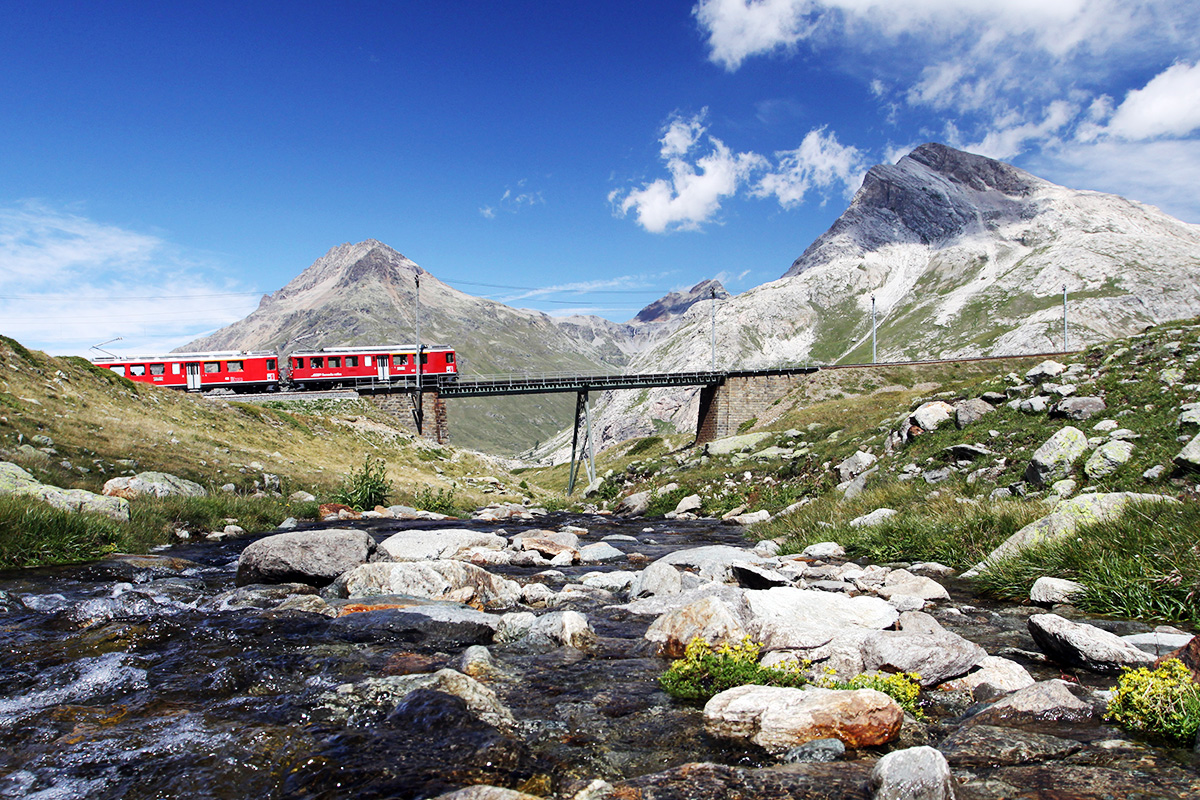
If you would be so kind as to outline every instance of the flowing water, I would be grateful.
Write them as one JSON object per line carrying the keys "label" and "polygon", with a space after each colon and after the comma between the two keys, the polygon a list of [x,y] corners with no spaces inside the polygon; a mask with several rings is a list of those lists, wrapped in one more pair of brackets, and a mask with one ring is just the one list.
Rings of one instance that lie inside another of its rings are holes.
{"label": "flowing water", "polygon": [[[459,667],[463,647],[419,645],[384,627],[365,636],[363,626],[314,614],[271,610],[270,595],[232,592],[238,554],[252,539],[176,546],[151,558],[116,559],[90,564],[0,574],[0,798],[336,798],[424,798],[477,782],[520,788],[535,794],[566,793],[598,777],[614,783],[701,761],[752,768],[775,763],[765,753],[733,747],[703,735],[699,709],[670,700],[657,686],[665,663],[642,638],[650,619],[611,608],[611,598],[582,596],[570,606],[586,614],[600,639],[587,654],[567,647],[542,653],[515,645],[491,647],[494,668],[480,677],[512,712],[517,724],[503,729],[487,724],[456,699],[437,691],[415,690],[393,707],[364,709],[347,720],[332,718],[322,700],[341,686],[374,678]],[[616,533],[632,539],[612,542],[642,565],[675,548],[712,544],[744,545],[738,529],[704,522],[628,521],[558,515],[537,521],[538,528],[574,524],[590,529],[588,542]],[[1134,761],[1170,790],[1188,796],[1198,769],[1191,752],[1138,745],[1116,730],[1092,722],[1074,734],[1083,742],[1124,742],[1128,747],[1106,745],[1115,766]],[[982,644],[989,652],[1033,650],[1021,610],[974,606],[950,618],[953,630]],[[542,570],[507,567],[497,571],[517,580],[550,580],[554,589],[586,573],[635,566],[563,568],[564,577],[533,577]],[[924,738],[945,736],[965,708],[931,708]],[[356,522],[381,539],[404,527],[446,527],[446,523]],[[523,526],[458,523],[476,529],[519,533]],[[1029,662],[1036,678],[1059,677],[1056,668]],[[1109,629],[1146,630],[1145,624],[1108,622]],[[1030,787],[1051,779],[1031,773]]]}

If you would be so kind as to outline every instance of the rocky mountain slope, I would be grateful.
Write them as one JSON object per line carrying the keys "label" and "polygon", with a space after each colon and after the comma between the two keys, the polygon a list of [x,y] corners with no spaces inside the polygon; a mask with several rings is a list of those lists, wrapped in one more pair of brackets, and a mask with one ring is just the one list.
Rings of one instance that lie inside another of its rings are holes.
{"label": "rocky mountain slope", "polygon": [[[1060,187],[1002,162],[928,143],[893,165],[872,167],[847,211],[793,263],[782,278],[719,303],[716,317],[718,366],[741,369],[807,363],[865,363],[871,361],[871,305],[876,300],[879,361],[1061,351],[1063,288],[1067,290],[1069,348],[1127,335],[1151,325],[1200,314],[1200,297],[1194,282],[1200,271],[1200,226],[1186,224],[1151,207],[1115,196]],[[621,392],[603,400],[599,428],[604,443],[665,428],[685,429],[694,423],[695,392],[660,390],[643,397]],[[706,367],[710,359],[709,309],[694,308],[682,316],[675,333],[633,359],[631,368],[680,370]]]}
{"label": "rocky mountain slope", "polygon": [[[569,371],[596,372],[623,368],[632,356],[669,334],[680,324],[682,313],[701,299],[730,296],[717,281],[702,282],[686,293],[674,293],[645,310],[639,318],[625,324],[589,316],[556,317],[472,296],[452,288],[392,248],[375,240],[334,247],[280,290],[263,297],[258,309],[242,320],[184,346],[181,350],[240,349],[277,349],[283,352],[332,346],[414,341],[416,317],[416,277],[420,277],[421,334],[423,342],[452,344],[456,349],[463,374],[487,374]],[[514,398],[457,399],[451,410],[451,435],[456,444],[501,453],[517,453],[545,440],[570,423],[575,399],[568,395],[533,395]]]}

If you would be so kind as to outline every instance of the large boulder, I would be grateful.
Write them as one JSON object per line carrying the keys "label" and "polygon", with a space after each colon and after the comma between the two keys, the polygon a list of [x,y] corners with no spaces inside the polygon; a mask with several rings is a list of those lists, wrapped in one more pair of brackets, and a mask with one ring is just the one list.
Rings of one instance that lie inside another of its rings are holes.
{"label": "large boulder", "polygon": [[1012,725],[1058,721],[1081,722],[1096,717],[1096,709],[1092,703],[1076,696],[1072,690],[1083,692],[1078,686],[1059,679],[1038,682],[1007,695],[972,718],[973,724]]}
{"label": "large boulder", "polygon": [[1176,466],[1183,470],[1193,472],[1200,471],[1200,434],[1196,434],[1173,459]]}
{"label": "large boulder", "polygon": [[478,550],[499,550],[507,547],[508,541],[505,537],[489,532],[453,528],[451,529],[407,530],[396,533],[380,543],[380,548],[395,561],[410,561],[444,559],[460,557]]}
{"label": "large boulder", "polygon": [[743,452],[747,452],[757,447],[761,443],[773,434],[762,432],[737,435],[715,440],[706,444],[704,448],[704,454],[712,456],[717,455],[728,455]]}
{"label": "large boulder", "polygon": [[695,569],[702,578],[723,582],[731,578],[730,568],[735,564],[761,564],[765,559],[744,548],[725,545],[710,545],[679,550],[663,556],[655,562],[668,564],[678,567],[689,567]]}
{"label": "large boulder", "polygon": [[1047,378],[1056,377],[1061,374],[1066,370],[1066,366],[1058,362],[1051,360],[1047,360],[1028,370],[1025,375],[1025,380],[1030,383],[1037,384],[1044,382]]}
{"label": "large boulder", "polygon": [[354,606],[344,606],[330,629],[351,641],[375,644],[400,643],[406,646],[418,645],[441,648],[462,648],[467,646],[488,644],[493,641],[499,622],[497,617],[457,603],[412,602],[394,607],[389,603],[367,610],[348,612]]}
{"label": "large boulder", "polygon": [[849,627],[880,629],[891,627],[899,617],[899,612],[884,600],[864,595],[852,597],[843,594],[789,587],[778,587],[764,590],[750,590],[745,593],[753,618],[752,623],[759,632],[773,628],[782,628],[796,625],[838,629]]}
{"label": "large boulder", "polygon": [[1123,667],[1145,666],[1154,662],[1155,656],[1123,640],[1118,636],[1089,624],[1071,621],[1055,614],[1032,615],[1028,620],[1029,631],[1038,647],[1057,663],[1068,668],[1081,668],[1096,672],[1117,672]]}
{"label": "large boulder", "polygon": [[630,495],[620,500],[615,510],[616,514],[627,514],[635,516],[641,516],[648,510],[651,497],[650,492],[646,491],[642,491]]}
{"label": "large boulder", "polygon": [[852,480],[865,472],[876,463],[877,459],[874,455],[865,451],[857,451],[836,465],[835,470],[838,476],[839,482],[846,482]]}
{"label": "large boulder", "polygon": [[1121,492],[1084,494],[1060,502],[1051,513],[1020,529],[994,550],[981,562],[963,574],[963,577],[973,577],[1001,559],[1038,544],[1052,542],[1072,536],[1079,527],[1116,518],[1133,502],[1178,502],[1175,498],[1154,494]]}
{"label": "large boulder", "polygon": [[129,504],[125,498],[108,497],[80,489],[67,489],[41,483],[29,472],[12,462],[0,462],[0,495],[7,494],[25,496],[40,500],[56,508],[66,511],[86,513],[98,513],[122,521],[129,520]]}
{"label": "large boulder", "polygon": [[978,398],[964,400],[954,404],[956,426],[961,429],[979,420],[984,416],[995,411],[995,407],[985,400]]}
{"label": "large boulder", "polygon": [[1079,421],[1085,420],[1105,411],[1107,407],[1103,399],[1096,396],[1081,396],[1079,397],[1069,397],[1059,402],[1055,410],[1058,415],[1067,417],[1069,419]]}
{"label": "large boulder", "polygon": [[1044,486],[1066,477],[1072,466],[1088,449],[1087,436],[1077,428],[1066,426],[1058,431],[1036,450],[1025,472],[1025,480],[1040,486]]}
{"label": "large boulder", "polygon": [[176,496],[191,497],[200,497],[207,496],[207,490],[199,484],[164,472],[145,472],[132,476],[123,476],[110,479],[104,485],[102,494],[130,499],[142,495],[148,495],[158,497]]}
{"label": "large boulder", "polygon": [[937,749],[926,745],[886,753],[876,764],[872,772],[869,785],[873,793],[872,800],[955,800],[954,788],[955,782],[945,756]]}
{"label": "large boulder", "polygon": [[931,687],[950,679],[964,675],[988,655],[983,648],[949,631],[930,633],[912,633],[905,631],[877,631],[863,641],[861,648],[865,669],[919,674],[921,686]]}
{"label": "large boulder", "polygon": [[869,689],[849,690],[807,689],[746,685],[721,692],[710,699],[704,707],[705,732],[717,738],[751,742],[774,754],[784,753],[796,746],[816,739],[837,738],[850,748],[861,748],[882,745],[896,738],[903,721],[903,712],[895,700],[883,693]]}
{"label": "large boulder", "polygon": [[442,669],[432,673],[389,676],[369,679],[357,683],[341,685],[321,696],[317,709],[321,717],[344,724],[359,725],[381,722],[412,692],[423,689],[438,691],[460,698],[475,716],[489,724],[502,729],[510,729],[516,724],[511,712],[490,688],[470,677],[451,669]]}
{"label": "large boulder", "polygon": [[647,640],[657,644],[661,655],[671,658],[681,658],[689,642],[694,638],[698,637],[710,644],[736,643],[746,636],[746,609],[731,604],[720,597],[708,596],[688,605],[665,613],[651,624],[644,635]]}
{"label": "large boulder", "polygon": [[1096,449],[1084,464],[1084,472],[1090,478],[1094,479],[1107,476],[1115,471],[1130,460],[1134,449],[1133,445],[1127,441],[1115,440],[1104,443]]}
{"label": "large boulder", "polygon": [[940,688],[948,690],[965,690],[973,693],[982,687],[987,687],[995,694],[999,694],[1018,691],[1034,684],[1034,679],[1025,668],[1016,662],[997,656],[987,656],[981,660],[972,671],[963,676],[941,684]]}
{"label": "large boulder", "polygon": [[236,580],[238,586],[262,583],[274,584],[295,582],[318,586],[329,584],[348,570],[379,557],[374,539],[363,531],[344,529],[327,529],[287,532],[266,537],[247,546],[239,556]]}
{"label": "large boulder", "polygon": [[326,590],[331,596],[349,598],[396,594],[480,604],[489,609],[507,608],[521,601],[522,587],[514,581],[494,575],[475,565],[455,560],[388,563],[364,563],[340,575]]}
{"label": "large boulder", "polygon": [[922,404],[910,416],[910,422],[925,431],[934,431],[943,423],[955,417],[956,412],[955,407],[943,401],[933,401]]}

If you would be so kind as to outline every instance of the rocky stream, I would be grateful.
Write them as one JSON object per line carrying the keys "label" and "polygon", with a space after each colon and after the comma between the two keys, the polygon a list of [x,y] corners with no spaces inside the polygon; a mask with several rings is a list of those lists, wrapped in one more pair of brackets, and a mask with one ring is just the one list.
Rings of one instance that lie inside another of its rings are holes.
{"label": "rocky stream", "polygon": [[[1071,665],[1061,649],[1051,659],[1031,634],[1031,618],[1048,612],[1162,649],[1177,645],[1180,634],[1134,620],[1084,620],[1069,607],[995,606],[970,596],[967,586],[931,565],[863,565],[826,553],[781,557],[762,545],[751,549],[738,525],[599,516],[544,515],[535,519],[490,521],[369,520],[301,527],[287,534],[177,545],[152,555],[0,574],[0,798],[433,798],[446,794],[479,800],[550,796],[577,800],[699,798],[1179,798],[1200,796],[1200,755],[1145,741],[1103,721],[1104,693],[1115,681],[1112,664]],[[721,710],[671,699],[657,682],[674,654],[695,634],[718,640],[749,635],[763,643],[767,660],[802,656],[843,675],[873,669],[921,673],[923,720],[885,708],[892,717],[851,720],[859,711],[800,708],[794,694],[734,697]],[[310,560],[299,566],[297,543]]]}

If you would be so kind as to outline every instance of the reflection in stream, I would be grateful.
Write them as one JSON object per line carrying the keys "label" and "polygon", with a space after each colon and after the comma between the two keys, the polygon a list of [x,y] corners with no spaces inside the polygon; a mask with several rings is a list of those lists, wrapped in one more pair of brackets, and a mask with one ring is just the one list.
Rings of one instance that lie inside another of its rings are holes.
{"label": "reflection in stream", "polygon": [[[599,639],[590,652],[561,647],[546,652],[514,645],[493,645],[490,663],[476,675],[512,713],[512,726],[490,725],[458,698],[423,688],[383,711],[338,719],[324,700],[340,686],[376,678],[462,669],[463,646],[416,643],[400,630],[364,637],[361,625],[310,613],[273,610],[286,592],[233,592],[237,556],[251,539],[175,547],[154,557],[0,574],[0,798],[29,798],[424,798],[470,784],[489,783],[540,794],[567,793],[598,777],[615,783],[701,760],[750,768],[776,763],[762,751],[741,751],[703,735],[699,709],[673,701],[658,688],[657,677],[666,665],[642,637],[651,620],[616,609],[602,591],[580,592],[568,607],[586,614]],[[558,515],[538,521],[542,529],[571,524],[589,528],[589,542],[614,533],[630,537],[610,541],[643,565],[675,548],[715,544],[744,545],[739,529],[705,522],[667,522]],[[943,624],[994,653],[1033,651],[1022,609],[967,608],[938,615]],[[1187,792],[1197,773],[1191,754],[1136,745],[1117,729],[1094,724],[1075,733],[1079,741],[1125,742],[1108,747],[1114,766],[1135,761]],[[638,568],[622,562],[612,566],[568,567],[545,575],[543,568],[495,568],[510,579],[547,581],[557,591],[589,572]],[[942,739],[965,708],[933,705],[925,736]],[[381,539],[405,527],[446,527],[446,523],[408,523],[386,520],[355,524]],[[1040,679],[1060,676],[1057,668],[1029,661],[1025,665]],[[1123,633],[1149,628],[1138,623],[1105,623]],[[1163,777],[1172,757],[1180,762],[1179,778]],[[500,526],[459,523],[474,530],[501,530]],[[507,524],[502,532],[516,534],[522,527]]]}

